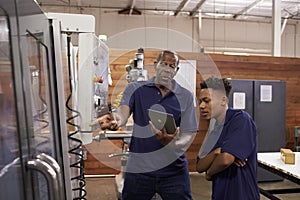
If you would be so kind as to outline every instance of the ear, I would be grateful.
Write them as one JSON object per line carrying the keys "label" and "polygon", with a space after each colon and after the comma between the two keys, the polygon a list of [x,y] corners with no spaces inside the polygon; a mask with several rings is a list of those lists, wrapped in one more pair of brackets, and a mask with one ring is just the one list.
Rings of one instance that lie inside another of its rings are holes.
{"label": "ear", "polygon": [[228,98],[225,96],[223,96],[221,102],[222,100],[221,105],[224,106],[228,104]]}

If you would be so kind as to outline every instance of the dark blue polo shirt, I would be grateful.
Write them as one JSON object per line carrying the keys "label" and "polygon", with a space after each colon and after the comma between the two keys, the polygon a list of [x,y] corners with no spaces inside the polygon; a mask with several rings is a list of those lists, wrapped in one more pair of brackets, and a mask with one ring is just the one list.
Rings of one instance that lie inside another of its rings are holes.
{"label": "dark blue polo shirt", "polygon": [[133,131],[130,146],[130,156],[127,163],[127,171],[135,173],[146,173],[155,176],[169,176],[173,174],[179,173],[187,167],[187,161],[183,152],[179,149],[169,148],[168,146],[164,146],[154,135],[149,124],[148,108],[162,111],[173,114],[176,125],[180,127],[180,134],[184,133],[185,134],[195,132],[198,130],[198,122],[191,92],[184,88],[174,81],[174,89],[163,96],[158,88],[154,85],[154,77],[148,81],[142,81],[129,83],[124,92],[120,104],[129,106],[134,119]]}
{"label": "dark blue polo shirt", "polygon": [[226,114],[224,126],[220,137],[213,150],[221,146],[221,151],[229,153],[241,160],[247,159],[247,164],[243,167],[238,167],[234,164],[223,171],[213,176],[213,188],[212,199],[215,200],[255,200],[259,199],[259,192],[257,184],[257,132],[256,127],[252,119],[246,112],[229,108]]}

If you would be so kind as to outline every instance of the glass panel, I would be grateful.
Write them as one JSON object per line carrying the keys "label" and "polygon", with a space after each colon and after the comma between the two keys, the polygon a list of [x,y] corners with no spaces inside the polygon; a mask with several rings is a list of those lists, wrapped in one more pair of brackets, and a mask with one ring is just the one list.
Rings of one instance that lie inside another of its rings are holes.
{"label": "glass panel", "polygon": [[12,69],[12,62],[10,52],[9,30],[8,25],[8,21],[0,8],[0,122],[1,120],[0,127],[0,186],[1,190],[0,195],[0,199],[12,199],[16,200],[23,199],[23,191],[21,177],[22,172],[20,167],[19,156],[19,151],[18,138],[15,107],[15,102],[13,86]]}
{"label": "glass panel", "polygon": [[[31,98],[31,107],[33,126],[33,134],[34,142],[33,140],[31,146],[33,149],[33,154],[36,155],[41,153],[45,153],[53,157],[54,153],[53,132],[51,126],[51,115],[49,112],[51,109],[49,101],[49,85],[48,81],[49,75],[48,73],[49,61],[48,49],[43,42],[43,33],[36,33],[34,34],[27,30],[26,41],[26,52],[27,58],[25,62],[29,63],[24,67],[26,72],[29,77],[29,89],[27,98]],[[46,179],[38,172],[36,176],[36,184],[33,186],[36,187],[35,191],[40,191],[35,194],[37,199],[43,199],[47,200],[49,196]]]}
{"label": "glass panel", "polygon": [[53,148],[52,133],[50,124],[51,118],[49,111],[51,110],[48,95],[49,97],[48,71],[47,72],[48,62],[48,52],[42,41],[43,39],[43,33],[33,34],[27,30],[28,34],[26,39],[27,41],[27,52],[28,66],[24,66],[28,68],[28,72],[30,83],[29,87],[30,89],[29,93],[31,98],[32,113],[33,121],[33,128],[35,141],[33,147],[37,148],[35,149],[37,154],[42,153],[42,152],[52,156],[53,154]]}

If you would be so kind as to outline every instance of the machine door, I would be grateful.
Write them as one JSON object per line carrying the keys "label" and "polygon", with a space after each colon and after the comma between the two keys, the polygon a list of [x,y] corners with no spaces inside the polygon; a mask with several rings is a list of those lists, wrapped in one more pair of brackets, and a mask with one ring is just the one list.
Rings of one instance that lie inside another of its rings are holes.
{"label": "machine door", "polygon": [[[53,94],[52,81],[50,77],[51,64],[50,46],[46,41],[45,36],[49,36],[49,28],[48,21],[44,14],[40,11],[34,1],[20,1],[16,4],[6,1],[0,1],[0,113],[1,120],[0,127],[0,199],[12,199],[16,200],[27,199],[55,199],[59,200],[64,199],[68,199],[66,194],[68,190],[65,186],[64,181],[66,172],[61,161],[63,156],[58,125],[57,121],[61,120],[56,115],[57,110],[53,98]],[[16,6],[15,10],[10,8]]]}
{"label": "machine door", "polygon": [[8,36],[8,20],[4,13],[5,12],[0,8],[0,122],[1,120],[0,127],[0,186],[1,190],[0,195],[0,199],[23,199],[24,189],[21,185],[23,176],[21,165],[20,146],[19,141],[19,137],[17,129],[17,125],[16,104],[13,86],[12,64],[10,48],[10,39]]}

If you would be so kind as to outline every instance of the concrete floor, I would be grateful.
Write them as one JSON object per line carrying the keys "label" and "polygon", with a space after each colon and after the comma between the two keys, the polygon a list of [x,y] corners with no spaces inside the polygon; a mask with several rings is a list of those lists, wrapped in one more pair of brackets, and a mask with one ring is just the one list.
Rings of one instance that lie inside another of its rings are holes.
{"label": "concrete floor", "polygon": [[[95,178],[87,177],[86,182],[87,200],[116,200],[118,199],[115,181],[115,178],[111,177],[112,178]],[[194,200],[209,200],[211,195],[211,182],[206,181],[203,174],[193,173],[190,174],[193,199]],[[271,182],[259,183],[259,186],[264,189],[289,188],[300,188],[300,186],[287,180],[276,182]],[[295,193],[293,194],[277,194],[276,197],[283,200],[296,200],[300,199],[300,193]],[[261,195],[261,200],[266,200],[269,199]]]}

